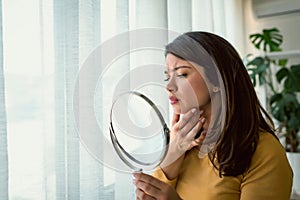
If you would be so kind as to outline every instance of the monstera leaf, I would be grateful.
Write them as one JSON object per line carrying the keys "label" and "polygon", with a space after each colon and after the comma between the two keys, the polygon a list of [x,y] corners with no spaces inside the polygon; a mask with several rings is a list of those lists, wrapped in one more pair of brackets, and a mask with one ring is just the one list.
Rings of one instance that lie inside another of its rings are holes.
{"label": "monstera leaf", "polygon": [[267,70],[270,64],[267,62],[264,61],[266,60],[262,57],[257,57],[255,58],[249,62],[248,61],[247,67],[250,74],[249,74],[252,80],[254,87],[256,84],[256,78],[258,75],[259,85],[260,85],[264,84],[265,80],[264,78]]}
{"label": "monstera leaf", "polygon": [[281,83],[282,80],[284,80],[284,89],[288,92],[300,92],[300,64],[298,65],[294,65],[289,68],[291,69],[289,69],[285,67],[281,68],[276,74],[276,76],[278,83]]}
{"label": "monstera leaf", "polygon": [[281,51],[280,45],[282,44],[282,36],[277,28],[274,28],[270,29],[264,29],[262,34],[260,33],[252,34],[249,36],[251,41],[257,49],[261,50],[261,45],[263,48],[264,52],[270,52]]}

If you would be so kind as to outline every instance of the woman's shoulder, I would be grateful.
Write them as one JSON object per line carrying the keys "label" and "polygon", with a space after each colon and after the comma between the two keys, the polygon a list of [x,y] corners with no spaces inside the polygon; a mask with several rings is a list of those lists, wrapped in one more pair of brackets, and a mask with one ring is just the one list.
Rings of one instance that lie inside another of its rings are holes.
{"label": "woman's shoulder", "polygon": [[246,173],[243,174],[243,178],[241,186],[241,199],[260,199],[289,199],[292,183],[293,174],[291,168],[287,159],[285,150],[278,139],[270,133],[262,132],[260,135],[256,150],[252,158],[250,166]]}
{"label": "woman's shoulder", "polygon": [[262,132],[259,134],[259,138],[256,150],[254,154],[253,155],[251,163],[250,168],[249,170],[257,168],[269,166],[266,168],[271,168],[281,166],[288,168],[289,166],[285,150],[283,146],[277,138],[276,136],[270,133],[266,132]]}
{"label": "woman's shoulder", "polygon": [[285,150],[283,146],[275,135],[272,134],[267,132],[260,132],[257,147],[255,154],[259,154],[259,155],[263,153],[269,155],[274,155],[272,154],[278,155],[278,153],[282,153],[285,154]]}

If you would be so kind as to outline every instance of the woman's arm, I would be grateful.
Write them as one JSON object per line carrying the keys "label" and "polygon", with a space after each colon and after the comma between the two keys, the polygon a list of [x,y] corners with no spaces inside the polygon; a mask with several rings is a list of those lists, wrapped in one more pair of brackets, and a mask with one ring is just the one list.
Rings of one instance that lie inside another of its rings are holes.
{"label": "woman's arm", "polygon": [[175,179],[179,174],[181,166],[183,162],[185,155],[184,153],[183,155],[182,155],[175,161],[171,164],[167,166],[163,167],[162,166],[162,170],[166,176],[169,180]]}

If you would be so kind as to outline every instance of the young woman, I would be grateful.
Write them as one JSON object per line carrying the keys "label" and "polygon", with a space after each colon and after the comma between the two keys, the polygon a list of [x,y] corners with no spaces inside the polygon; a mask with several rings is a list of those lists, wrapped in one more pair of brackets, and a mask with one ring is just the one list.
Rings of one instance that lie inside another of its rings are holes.
{"label": "young woman", "polygon": [[272,121],[260,104],[246,69],[234,48],[224,39],[214,34],[203,32],[189,32],[180,36],[166,46],[166,87],[174,113],[171,134],[171,140],[167,156],[158,169],[154,172],[153,176],[142,173],[134,173],[134,183],[136,187],[136,199],[182,199],[189,200],[193,199],[202,200],[288,200],[290,196],[293,175],[284,150],[274,133]]}

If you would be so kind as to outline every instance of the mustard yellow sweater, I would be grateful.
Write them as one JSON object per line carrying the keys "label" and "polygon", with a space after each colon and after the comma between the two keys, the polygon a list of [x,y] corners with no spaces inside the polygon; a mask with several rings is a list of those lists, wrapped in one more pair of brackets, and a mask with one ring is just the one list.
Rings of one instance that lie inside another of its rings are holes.
{"label": "mustard yellow sweater", "polygon": [[154,172],[153,176],[173,186],[182,199],[187,200],[272,200],[288,200],[290,196],[292,184],[293,173],[286,157],[285,151],[281,144],[277,141],[275,137],[267,133],[262,133],[259,140],[256,151],[253,156],[249,170],[245,173],[236,177],[232,177],[224,176],[220,179],[218,172],[213,166],[207,156],[200,159],[198,156],[198,152],[196,149],[188,152],[183,163],[179,176],[173,180],[168,180],[161,168],[159,168]]}

